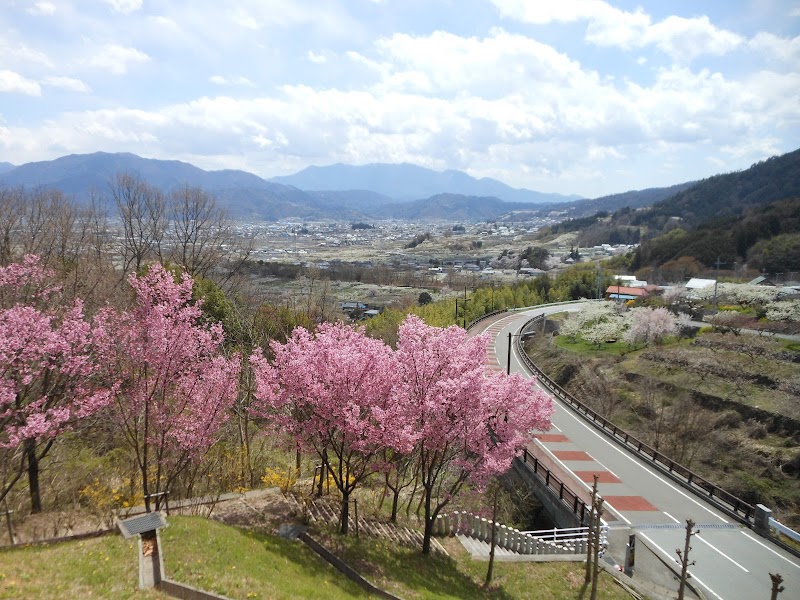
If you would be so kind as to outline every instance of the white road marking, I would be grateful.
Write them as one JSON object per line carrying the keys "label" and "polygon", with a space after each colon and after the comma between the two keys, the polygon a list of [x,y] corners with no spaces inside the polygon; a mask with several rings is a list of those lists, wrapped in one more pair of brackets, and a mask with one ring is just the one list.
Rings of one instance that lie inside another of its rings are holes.
{"label": "white road marking", "polygon": [[[537,439],[535,441],[553,461],[557,463],[563,468],[574,476],[574,472],[570,469],[547,448]],[[620,511],[616,509],[608,502],[604,500],[604,507],[608,509],[629,525],[631,525],[631,521],[626,518]],[[592,487],[575,476],[573,481],[576,481],[586,489],[586,490],[591,492]]]}
{"label": "white road marking", "polygon": [[672,519],[675,523],[679,523],[681,522],[670,514],[665,511],[663,511],[663,515],[664,513],[668,518]]}
{"label": "white road marking", "polygon": [[800,568],[800,564],[797,563],[785,557],[757,539],[750,534],[746,531],[742,531],[740,532],[751,540],[790,564],[796,568]]}
{"label": "white road marking", "polygon": [[[641,532],[637,532],[637,534],[645,539],[663,554],[666,558],[674,563],[679,567],[681,566],[677,559],[664,550],[649,537],[645,534]],[[707,591],[720,600],[725,600],[706,584],[699,579],[695,574],[691,574],[692,579],[704,587]]]}
{"label": "white road marking", "polygon": [[563,410],[564,413],[568,415],[584,428],[610,447],[635,464],[649,474],[679,494],[692,502],[724,523],[728,523],[728,521],[711,510],[695,499],[685,493],[655,473],[644,467],[634,457],[629,455],[626,451],[618,447],[604,436],[585,423],[576,415],[572,414],[571,409],[559,405]]}
{"label": "white road marking", "polygon": [[720,595],[715,592],[706,584],[696,576],[697,575],[692,574],[692,579],[704,587],[707,591],[720,600],[724,600]]}
{"label": "white road marking", "polygon": [[708,542],[700,536],[698,530],[698,535],[695,536],[697,539],[705,544],[738,567],[744,571],[744,572],[749,573],[749,570],[744,567],[736,561],[730,557]]}
{"label": "white road marking", "polygon": [[[655,473],[646,468],[626,451],[619,447],[586,423],[578,416],[572,413],[571,409],[562,405],[555,397],[551,396],[556,404],[562,409],[564,413],[573,419],[600,440],[615,450],[649,474],[671,489],[724,523],[728,523],[728,521],[695,499],[685,493]],[[537,383],[540,388],[549,394],[541,385]],[[529,374],[524,369],[523,374]]]}
{"label": "white road marking", "polygon": [[620,479],[616,474],[616,473],[609,468],[600,461],[597,459],[593,457],[594,462],[595,462],[599,465],[606,471],[610,473],[615,477],[618,479]]}

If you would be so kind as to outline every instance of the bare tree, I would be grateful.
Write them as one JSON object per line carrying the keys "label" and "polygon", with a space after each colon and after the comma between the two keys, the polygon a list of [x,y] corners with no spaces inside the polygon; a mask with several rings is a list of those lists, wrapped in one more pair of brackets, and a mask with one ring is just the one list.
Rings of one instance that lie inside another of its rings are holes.
{"label": "bare tree", "polygon": [[21,188],[6,188],[4,187],[0,189],[0,265],[6,265],[11,262],[14,254],[15,242],[14,238],[19,227],[22,212],[21,208],[24,192]]}
{"label": "bare tree", "polygon": [[162,244],[166,228],[166,202],[162,193],[136,176],[126,173],[119,173],[110,182],[110,191],[118,209],[123,231],[121,249],[123,273],[138,272],[146,260],[153,258],[162,260]]}
{"label": "bare tree", "polygon": [[772,584],[771,591],[771,600],[777,600],[777,596],[784,591],[784,587],[780,584],[783,582],[783,577],[779,574],[774,574],[770,573],[771,583]]}
{"label": "bare tree", "polygon": [[231,255],[233,238],[226,212],[217,206],[215,198],[200,188],[186,185],[171,192],[169,201],[170,233],[173,244],[169,256],[171,260],[181,265],[190,275],[207,277],[212,269],[219,266],[221,262]]}
{"label": "bare tree", "polygon": [[697,534],[698,532],[693,530],[695,523],[691,519],[687,519],[685,543],[683,551],[677,548],[676,553],[680,559],[681,569],[680,581],[678,593],[678,600],[683,600],[684,598],[685,588],[688,577],[688,567],[694,565],[695,561],[689,561],[689,554],[691,549],[690,542],[692,536]]}

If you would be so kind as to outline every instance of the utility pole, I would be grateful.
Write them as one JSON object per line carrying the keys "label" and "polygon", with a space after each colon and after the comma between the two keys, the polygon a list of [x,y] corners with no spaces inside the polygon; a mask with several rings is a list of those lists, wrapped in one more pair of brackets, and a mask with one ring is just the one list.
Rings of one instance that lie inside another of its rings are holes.
{"label": "utility pole", "polygon": [[714,296],[713,305],[716,310],[717,306],[717,289],[719,276],[720,258],[718,255],[716,262],[715,284],[714,285]]}
{"label": "utility pole", "polygon": [[598,300],[602,298],[601,293],[602,282],[601,277],[601,270],[600,265],[601,264],[597,263],[597,296]]}
{"label": "utility pole", "polygon": [[691,519],[687,519],[686,533],[684,550],[677,549],[676,553],[681,560],[681,574],[677,600],[684,600],[685,587],[687,579],[687,575],[688,567],[695,564],[695,561],[689,562],[689,553],[691,549],[690,543],[691,537],[697,533],[693,529],[695,523]]}

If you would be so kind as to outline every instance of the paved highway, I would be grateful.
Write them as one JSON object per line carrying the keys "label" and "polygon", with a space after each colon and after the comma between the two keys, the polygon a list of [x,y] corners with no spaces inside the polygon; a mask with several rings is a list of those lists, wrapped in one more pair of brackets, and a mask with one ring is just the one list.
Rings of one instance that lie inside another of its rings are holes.
{"label": "paved highway", "polygon": [[[785,590],[778,598],[800,599],[800,560],[770,543],[665,476],[603,434],[566,406],[555,400],[556,411],[552,419],[553,429],[535,441],[536,454],[547,457],[570,475],[573,489],[590,490],[594,473],[599,475],[599,491],[605,501],[605,518],[612,527],[629,527],[637,536],[637,544],[643,541],[666,561],[677,562],[676,549],[684,547],[686,519],[693,519],[697,533],[692,539],[690,558],[697,563],[690,567],[691,580],[706,597],[721,600],[749,600],[770,597],[771,583],[769,573],[781,573]],[[528,320],[537,315],[580,309],[580,304],[537,308],[505,316],[484,327],[495,337],[489,360],[494,369],[505,370],[507,362],[508,333],[517,333]],[[527,372],[512,348],[511,372]],[[613,556],[621,563],[624,556]]]}

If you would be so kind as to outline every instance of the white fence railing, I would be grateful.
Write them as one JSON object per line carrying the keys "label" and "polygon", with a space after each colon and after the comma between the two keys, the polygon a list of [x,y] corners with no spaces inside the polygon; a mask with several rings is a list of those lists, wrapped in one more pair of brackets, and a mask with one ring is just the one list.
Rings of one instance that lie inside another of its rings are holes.
{"label": "white fence railing", "polygon": [[[551,529],[528,531],[522,531],[521,533],[531,535],[538,538],[557,542],[576,541],[586,541],[588,537],[588,527],[578,527],[576,528],[567,528],[561,529],[555,528]],[[609,527],[605,521],[601,519],[600,534],[600,544],[603,549],[608,545],[607,539]]]}
{"label": "white fence railing", "polygon": [[[496,537],[495,542],[498,547],[520,554],[539,555],[584,555],[587,551],[588,528],[552,529],[533,532],[524,532],[495,522]],[[492,535],[492,521],[467,512],[454,511],[451,513],[439,515],[434,525],[434,533],[441,536],[456,535],[464,535],[490,544]],[[601,548],[606,549],[608,527],[604,522],[601,527]]]}
{"label": "white fence railing", "polygon": [[800,542],[800,534],[792,529],[782,524],[774,518],[770,517],[769,520],[770,527],[776,530],[780,533],[792,539],[797,542]]}

